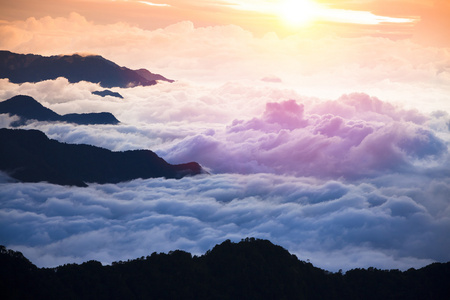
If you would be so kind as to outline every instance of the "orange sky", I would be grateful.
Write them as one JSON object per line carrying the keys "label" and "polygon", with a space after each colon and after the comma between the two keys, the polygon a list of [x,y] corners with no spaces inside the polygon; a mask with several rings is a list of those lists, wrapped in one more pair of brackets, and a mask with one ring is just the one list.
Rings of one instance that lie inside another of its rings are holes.
{"label": "orange sky", "polygon": [[[76,12],[85,17],[90,21],[102,24],[113,23],[122,21],[146,29],[154,29],[164,27],[177,22],[187,20],[192,21],[195,26],[224,25],[235,24],[258,35],[262,35],[268,32],[275,32],[281,36],[298,32],[302,32],[311,36],[335,35],[344,36],[360,36],[364,35],[383,36],[394,38],[411,38],[415,41],[432,46],[450,46],[449,32],[450,28],[450,3],[445,0],[430,1],[426,0],[375,0],[371,1],[363,0],[315,0],[329,9],[370,13],[376,16],[394,18],[410,18],[416,21],[405,24],[386,23],[374,25],[348,23],[344,21],[336,22],[332,20],[323,19],[305,27],[297,27],[287,26],[276,13],[271,13],[271,7],[275,8],[281,0],[258,1],[252,0],[202,0],[196,1],[162,0],[147,1],[127,0],[46,0],[39,1],[21,0],[10,1],[1,0],[0,20],[10,21],[23,20],[29,17],[41,18],[46,16],[57,17],[66,17],[71,12]],[[164,6],[144,4],[144,2],[159,4]]]}

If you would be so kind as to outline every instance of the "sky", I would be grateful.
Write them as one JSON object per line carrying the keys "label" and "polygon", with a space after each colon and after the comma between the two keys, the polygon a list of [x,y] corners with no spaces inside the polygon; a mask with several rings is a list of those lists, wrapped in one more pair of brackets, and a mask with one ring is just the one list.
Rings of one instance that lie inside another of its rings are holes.
{"label": "sky", "polygon": [[[59,123],[29,122],[23,129],[38,129],[60,142],[90,144],[116,151],[150,148],[170,163],[198,162],[211,174],[177,180],[151,179],[104,185],[91,184],[86,188],[66,187],[42,183],[15,183],[5,174],[0,174],[0,244],[21,252],[39,267],[49,267],[94,259],[106,264],[177,249],[200,254],[227,239],[235,241],[248,237],[268,239],[316,266],[332,271],[371,266],[386,269],[418,268],[433,262],[450,262],[450,51],[449,28],[450,4],[446,1],[400,0],[272,1],[170,1],[44,0],[39,2],[22,0],[2,1],[0,9],[0,49],[20,53],[51,55],[79,53],[85,55],[98,54],[120,65],[135,69],[144,68],[176,81],[148,87],[112,88],[125,99],[95,96],[90,92],[102,89],[98,84],[85,82],[71,83],[63,78],[35,83],[14,84],[0,78],[0,101],[18,94],[29,95],[59,114],[111,111],[122,123],[118,125],[87,126]],[[0,127],[9,127],[15,117],[0,115]]]}

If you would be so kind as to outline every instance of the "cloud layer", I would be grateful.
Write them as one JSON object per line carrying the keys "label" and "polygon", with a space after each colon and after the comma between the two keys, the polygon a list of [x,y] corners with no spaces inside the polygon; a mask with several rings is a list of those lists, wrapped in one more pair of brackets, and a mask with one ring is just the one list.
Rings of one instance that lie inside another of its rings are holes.
{"label": "cloud layer", "polygon": [[[303,176],[317,176],[321,178],[343,178],[352,179],[370,177],[390,172],[413,173],[421,169],[418,164],[434,166],[436,163],[448,165],[447,143],[428,127],[428,117],[412,110],[402,110],[365,94],[351,94],[334,101],[325,102],[311,107],[308,113],[305,113],[305,106],[292,100],[276,103],[267,103],[265,111],[262,116],[248,120],[234,120],[224,132],[213,135],[201,134],[186,138],[166,151],[159,151],[162,155],[173,161],[181,161],[190,157],[211,168],[213,172],[233,172],[244,173],[265,172]],[[444,127],[444,133],[449,130]],[[448,116],[441,121],[448,120]]]}
{"label": "cloud layer", "polygon": [[24,21],[6,22],[0,24],[0,48],[23,53],[36,53],[48,55],[63,54],[78,52],[99,54],[121,65],[133,68],[145,68],[175,80],[189,80],[203,84],[221,84],[231,81],[252,81],[251,85],[258,85],[261,79],[265,79],[263,84],[267,85],[267,78],[278,78],[284,85],[305,95],[330,98],[336,98],[345,93],[361,91],[394,101],[400,101],[411,106],[431,110],[439,109],[448,97],[450,52],[444,48],[425,47],[407,40],[393,40],[377,37],[341,38],[332,35],[320,38],[311,38],[306,31],[284,37],[269,32],[260,38],[236,25],[204,27],[195,27],[191,21],[180,22],[157,30],[147,30],[125,23],[95,24],[75,12],[66,17],[30,18]]}
{"label": "cloud layer", "polygon": [[[189,83],[162,84],[152,87],[128,89],[118,89],[125,99],[110,97],[104,98],[90,94],[90,90],[96,90],[98,85],[87,83],[69,84],[65,78],[33,84],[14,85],[3,80],[4,96],[23,93],[30,94],[45,105],[61,114],[74,113],[110,111],[123,123],[118,126],[78,126],[67,124],[30,123],[24,128],[36,128],[43,131],[50,137],[62,142],[91,144],[114,150],[151,149],[171,163],[180,163],[195,160],[214,173],[239,173],[246,174],[263,172],[336,179],[342,177],[348,180],[372,177],[394,172],[403,173],[418,173],[441,166],[448,166],[448,124],[450,117],[444,110],[428,114],[394,105],[363,93],[355,93],[342,96],[335,100],[320,100],[304,97],[290,90],[274,87],[251,87],[240,84],[226,84],[218,88],[201,88]],[[5,116],[3,123],[7,124],[10,119]]]}
{"label": "cloud layer", "polygon": [[[9,92],[28,90],[36,96],[66,91],[65,96],[60,98],[48,96],[43,103],[55,110],[80,112],[109,110],[128,122],[115,126],[84,126],[31,122],[23,127],[40,129],[52,138],[71,143],[88,143],[116,150],[148,148],[156,151],[170,162],[197,160],[215,175],[173,180],[137,180],[117,185],[91,185],[86,189],[60,187],[44,183],[36,184],[11,183],[7,176],[2,175],[0,198],[0,240],[9,247],[21,251],[40,267],[94,259],[107,263],[180,248],[199,255],[225,239],[237,240],[250,236],[269,239],[321,267],[333,271],[357,267],[402,268],[419,267],[434,261],[449,261],[450,183],[448,147],[450,115],[443,111],[428,114],[402,108],[362,93],[345,95],[335,100],[320,100],[302,97],[293,92],[277,88],[246,88],[241,84],[228,84],[220,88],[204,88],[199,91],[192,84],[180,82],[170,85],[120,90],[126,99],[104,98],[89,94],[77,96],[80,91],[95,89],[96,85],[86,83],[70,84],[63,79],[30,85],[15,85],[5,82]],[[236,107],[244,93],[249,101],[240,111],[225,110],[224,106]],[[187,114],[191,105],[204,106],[208,110]],[[6,126],[14,119],[2,114],[2,124]],[[228,104],[217,101],[228,98]],[[292,95],[299,100],[287,100]],[[47,86],[45,94],[40,85]]]}
{"label": "cloud layer", "polygon": [[[435,261],[448,261],[450,242],[447,233],[450,228],[449,203],[442,198],[450,189],[450,183],[420,178],[413,179],[403,186],[378,186],[374,183],[346,184],[336,181],[322,181],[312,178],[289,177],[266,174],[244,175],[229,175],[225,174],[172,180],[138,180],[117,185],[92,185],[86,189],[61,187],[48,184],[1,184],[1,239],[7,246],[21,251],[39,266],[53,266],[64,263],[96,259],[105,263],[148,255],[153,252],[181,249],[200,254],[225,239],[238,240],[247,236],[267,238],[297,254],[303,260],[309,259],[316,265],[333,270],[373,266],[385,268],[402,268],[417,267]],[[431,195],[445,201],[428,202]]]}

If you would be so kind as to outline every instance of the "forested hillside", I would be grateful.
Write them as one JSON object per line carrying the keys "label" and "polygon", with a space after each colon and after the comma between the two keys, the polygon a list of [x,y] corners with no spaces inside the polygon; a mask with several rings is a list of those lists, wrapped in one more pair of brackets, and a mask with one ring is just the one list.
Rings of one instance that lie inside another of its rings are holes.
{"label": "forested hillside", "polygon": [[96,261],[86,262],[80,265],[70,264],[49,269],[36,267],[20,253],[1,247],[0,252],[0,289],[3,299],[450,299],[450,263],[443,264],[437,263],[418,270],[413,269],[403,272],[397,270],[357,269],[349,271],[344,274],[327,272],[299,259],[280,246],[273,245],[270,241],[248,238],[238,243],[234,243],[228,240],[199,257],[183,251],[172,251],[167,254],[161,253],[123,262],[116,262],[109,266],[104,266]]}

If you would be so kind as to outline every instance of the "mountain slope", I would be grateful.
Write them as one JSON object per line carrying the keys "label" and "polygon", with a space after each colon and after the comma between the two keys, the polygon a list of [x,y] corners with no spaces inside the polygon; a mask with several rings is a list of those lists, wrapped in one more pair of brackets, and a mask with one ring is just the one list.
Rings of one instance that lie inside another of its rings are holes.
{"label": "mountain slope", "polygon": [[52,56],[48,57],[30,54],[19,54],[8,51],[0,51],[0,78],[7,78],[13,83],[36,82],[64,77],[72,83],[83,81],[98,83],[105,88],[118,87],[148,86],[156,84],[156,80],[172,81],[160,75],[152,73],[144,69],[136,70],[132,70],[125,67],[121,67],[114,63],[100,56],[93,55],[87,56],[82,56],[77,54],[71,55]]}
{"label": "mountain slope", "polygon": [[33,98],[29,96],[19,95],[4,101],[0,102],[0,113],[20,116],[18,117],[22,118],[11,125],[16,126],[23,125],[28,120],[34,120],[52,122],[56,121],[87,125],[104,124],[117,124],[120,122],[110,113],[105,112],[99,113],[73,114],[60,115],[45,107]]}
{"label": "mountain slope", "polygon": [[436,263],[418,270],[413,269],[403,272],[398,270],[356,269],[343,274],[339,273],[331,273],[299,260],[282,247],[274,245],[270,241],[248,238],[238,243],[233,243],[228,240],[199,257],[180,250],[157,254],[125,262],[117,262],[107,267],[96,261],[86,262],[80,265],[70,264],[50,269],[39,269],[30,262],[19,252],[12,251],[0,246],[0,287],[5,299],[57,299],[64,295],[64,299],[266,299],[425,299],[430,300],[450,298],[450,263]]}
{"label": "mountain slope", "polygon": [[67,144],[48,139],[44,133],[36,130],[15,130],[2,128],[0,132],[0,169],[19,181],[28,182],[37,182],[44,181],[57,184],[65,185],[86,186],[85,182],[108,183],[116,183],[141,178],[153,178],[157,177],[178,178],[189,175],[196,175],[202,173],[202,168],[198,164],[193,162],[179,165],[171,165],[151,151],[147,150],[140,150],[120,152],[115,152],[94,146],[86,145]]}
{"label": "mountain slope", "polygon": [[144,78],[150,81],[157,80],[167,81],[172,83],[173,82],[175,81],[171,80],[170,80],[166,78],[159,74],[156,74],[152,73],[146,69],[139,69],[134,71]]}

